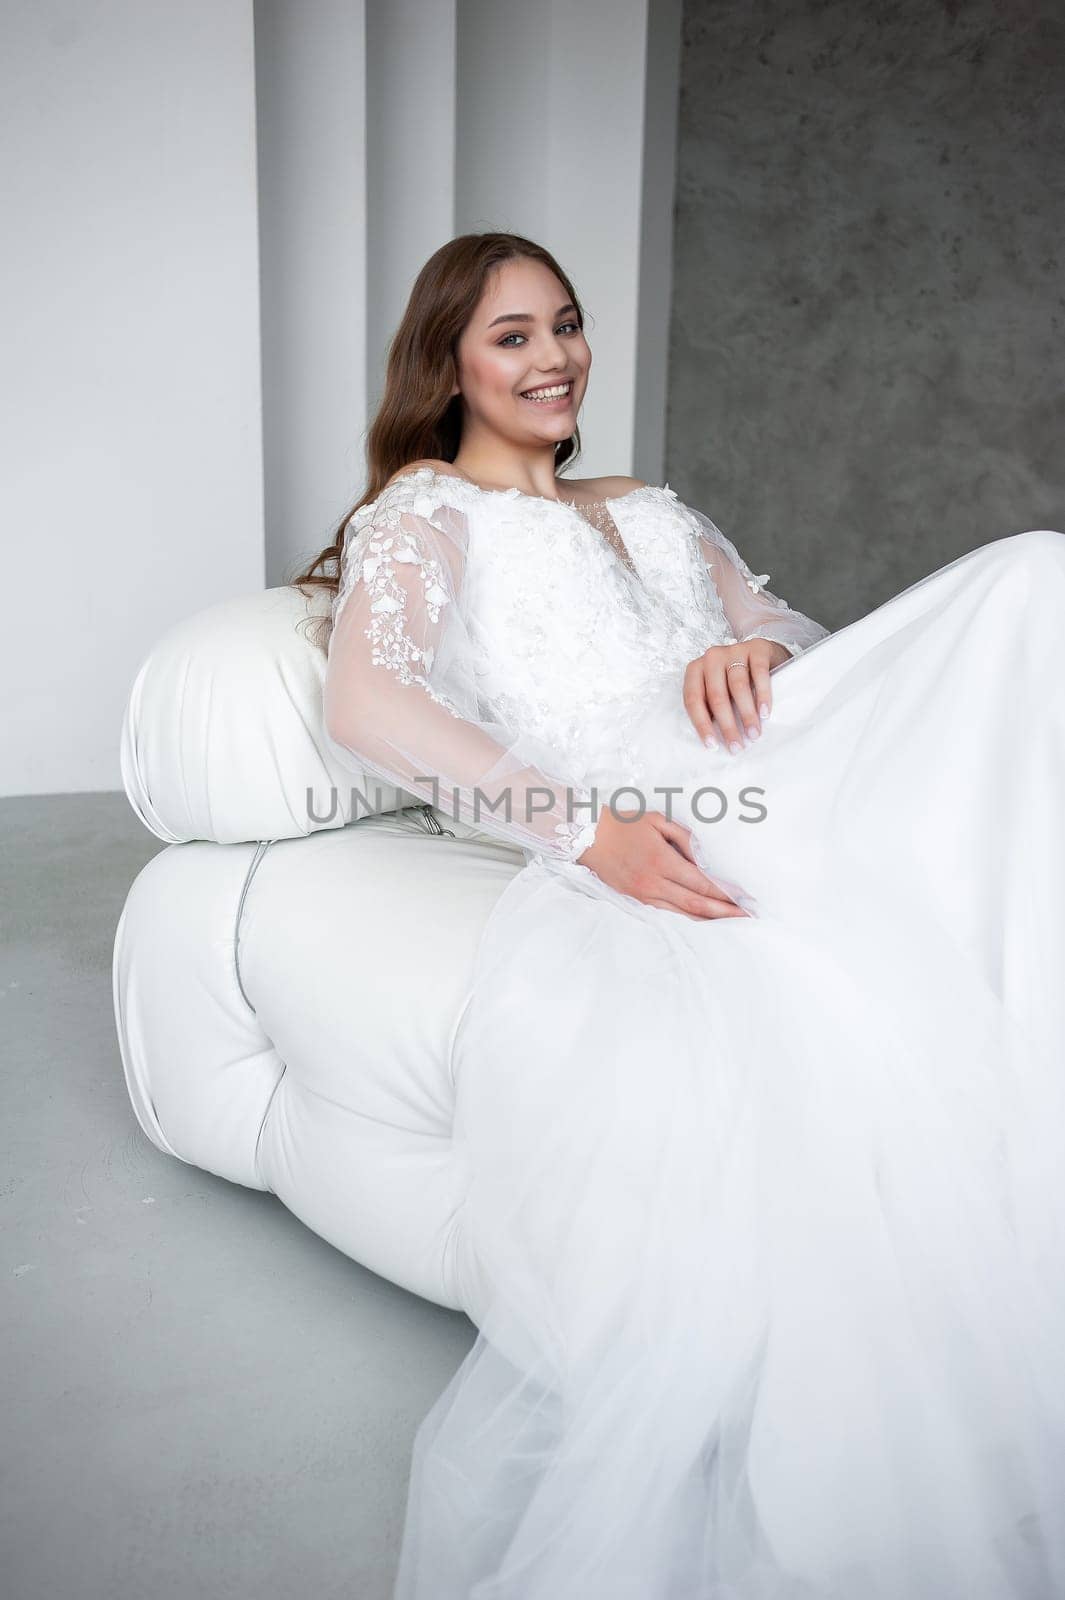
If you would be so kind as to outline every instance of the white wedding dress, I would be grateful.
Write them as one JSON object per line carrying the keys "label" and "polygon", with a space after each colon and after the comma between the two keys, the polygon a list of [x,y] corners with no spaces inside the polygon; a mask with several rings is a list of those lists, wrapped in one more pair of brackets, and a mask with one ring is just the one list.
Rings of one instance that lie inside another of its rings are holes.
{"label": "white wedding dress", "polygon": [[[1065,536],[1044,530],[1002,538],[953,561],[834,635],[774,597],[710,520],[663,487],[646,487],[588,509],[420,469],[405,474],[350,520],[326,678],[326,724],[339,756],[522,847],[527,860],[492,910],[454,1046],[456,1148],[469,1165],[469,1196],[454,1224],[478,1338],[416,1437],[396,1600],[1051,1600],[1065,1595],[1065,764]],[[700,863],[750,914],[710,922],[635,901],[575,861],[619,786],[617,806],[661,811],[690,827]],[[758,635],[786,644],[762,738],[735,755],[701,744],[680,698],[684,665],[709,646]],[[591,809],[566,812],[565,786]]]}

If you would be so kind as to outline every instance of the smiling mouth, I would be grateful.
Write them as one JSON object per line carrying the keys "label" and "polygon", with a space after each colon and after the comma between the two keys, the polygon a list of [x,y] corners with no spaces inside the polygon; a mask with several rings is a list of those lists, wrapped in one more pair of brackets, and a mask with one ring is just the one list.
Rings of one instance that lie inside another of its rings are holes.
{"label": "smiling mouth", "polygon": [[528,391],[521,391],[521,397],[540,404],[555,403],[570,396],[573,389],[573,380],[568,380],[562,384],[544,386]]}

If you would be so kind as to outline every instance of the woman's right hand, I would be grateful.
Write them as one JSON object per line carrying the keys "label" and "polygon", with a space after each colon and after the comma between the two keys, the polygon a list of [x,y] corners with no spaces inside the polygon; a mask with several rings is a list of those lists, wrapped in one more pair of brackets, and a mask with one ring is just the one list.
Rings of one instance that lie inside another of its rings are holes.
{"label": "woman's right hand", "polygon": [[691,845],[689,829],[657,812],[638,813],[638,807],[616,812],[608,805],[599,816],[594,842],[576,859],[610,886],[646,904],[677,911],[700,920],[749,915],[708,878],[697,863]]}

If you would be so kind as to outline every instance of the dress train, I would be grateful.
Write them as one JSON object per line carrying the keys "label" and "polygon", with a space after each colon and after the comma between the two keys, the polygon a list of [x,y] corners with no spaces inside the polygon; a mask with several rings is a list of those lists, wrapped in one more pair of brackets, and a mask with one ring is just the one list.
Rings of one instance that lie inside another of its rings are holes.
{"label": "dress train", "polygon": [[[469,1192],[453,1240],[478,1338],[416,1437],[396,1600],[1049,1600],[1065,1595],[1065,904],[1065,699],[1058,680],[1065,605],[1065,536],[1041,530],[996,541],[952,562],[773,673],[774,705],[762,739],[735,757],[701,747],[674,686],[646,707],[641,785],[673,785],[707,871],[743,894],[749,918],[701,922],[621,896],[580,865],[539,857],[511,881],[488,920],[454,1050],[456,1147],[469,1165]],[[698,788],[763,790],[764,821],[704,820],[692,799]]]}

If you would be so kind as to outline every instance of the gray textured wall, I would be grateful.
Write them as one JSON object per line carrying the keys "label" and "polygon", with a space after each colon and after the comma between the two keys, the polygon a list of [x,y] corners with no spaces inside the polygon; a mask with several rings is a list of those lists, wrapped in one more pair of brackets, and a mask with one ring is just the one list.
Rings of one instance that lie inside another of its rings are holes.
{"label": "gray textured wall", "polygon": [[1063,398],[1065,171],[1065,7],[1014,0],[901,0],[888,4],[855,4],[853,0],[684,0],[666,477],[682,498],[712,516],[777,592],[835,630],[943,564],[990,540],[1038,526],[1065,530],[1065,404]]}

